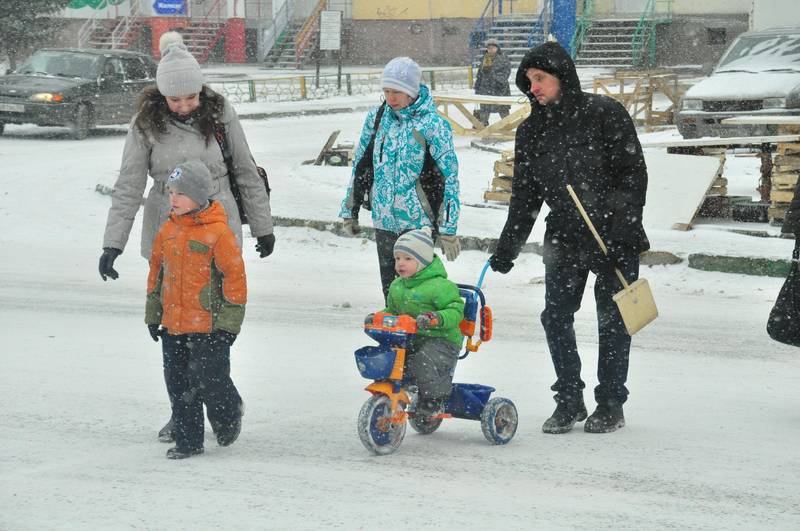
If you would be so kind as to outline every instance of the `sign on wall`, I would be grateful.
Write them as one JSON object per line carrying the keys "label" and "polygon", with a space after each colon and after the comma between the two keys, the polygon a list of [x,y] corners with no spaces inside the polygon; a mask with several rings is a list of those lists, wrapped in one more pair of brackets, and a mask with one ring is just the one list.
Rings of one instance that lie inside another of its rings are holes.
{"label": "sign on wall", "polygon": [[186,0],[155,0],[153,7],[154,14],[163,15],[182,15],[186,14]]}
{"label": "sign on wall", "polygon": [[341,46],[341,11],[325,10],[321,12],[320,23],[320,50],[340,50]]}

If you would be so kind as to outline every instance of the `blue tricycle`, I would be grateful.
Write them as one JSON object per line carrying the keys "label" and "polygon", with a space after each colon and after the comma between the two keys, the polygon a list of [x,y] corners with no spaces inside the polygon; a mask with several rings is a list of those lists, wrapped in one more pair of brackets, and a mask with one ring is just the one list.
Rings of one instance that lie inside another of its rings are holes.
{"label": "blue tricycle", "polygon": [[[417,330],[416,319],[410,316],[376,313],[371,321],[364,324],[365,333],[378,342],[378,346],[365,346],[355,351],[355,359],[359,371],[364,378],[375,380],[365,388],[373,395],[361,407],[358,419],[358,432],[361,441],[368,450],[379,455],[390,454],[398,449],[405,435],[407,421],[419,434],[430,434],[438,429],[444,418],[459,418],[480,421],[484,436],[493,444],[507,444],[514,437],[518,424],[517,409],[511,400],[499,397],[489,398],[495,389],[489,385],[454,383],[449,398],[445,401],[443,413],[431,418],[420,418],[407,411],[413,400],[404,382],[404,367],[406,351]],[[480,287],[488,265],[482,272],[477,286],[458,284],[461,296],[465,299],[464,318],[460,325],[461,333],[468,338],[465,351],[458,359],[463,359],[471,352],[476,352],[481,344],[492,339],[492,315]],[[477,340],[473,340],[477,328],[479,334]]]}

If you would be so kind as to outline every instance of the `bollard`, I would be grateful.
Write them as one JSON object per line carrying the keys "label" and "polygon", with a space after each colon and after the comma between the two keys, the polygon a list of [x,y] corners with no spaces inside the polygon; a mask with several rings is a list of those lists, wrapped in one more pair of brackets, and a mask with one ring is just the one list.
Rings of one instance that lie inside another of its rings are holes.
{"label": "bollard", "polygon": [[352,95],[352,89],[351,74],[347,72],[346,77],[346,85],[347,95]]}
{"label": "bollard", "polygon": [[474,66],[470,65],[467,68],[467,72],[468,88],[472,88],[474,86],[473,75],[473,67]]}
{"label": "bollard", "polygon": [[306,81],[304,76],[300,76],[302,77],[299,77],[300,85],[300,91],[301,99],[306,99]]}
{"label": "bollard", "polygon": [[251,102],[255,102],[256,100],[255,80],[249,80],[248,83],[249,97],[249,101]]}
{"label": "bollard", "polygon": [[431,90],[435,90],[436,88],[435,75],[435,71],[431,70],[430,73],[430,78]]}

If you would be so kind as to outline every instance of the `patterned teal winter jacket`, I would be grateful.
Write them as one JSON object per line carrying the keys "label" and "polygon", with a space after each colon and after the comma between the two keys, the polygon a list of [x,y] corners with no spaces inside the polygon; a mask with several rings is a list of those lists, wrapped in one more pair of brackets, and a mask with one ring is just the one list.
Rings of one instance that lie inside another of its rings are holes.
{"label": "patterned teal winter jacket", "polygon": [[[376,136],[373,155],[374,177],[372,192],[372,219],[374,228],[392,232],[398,234],[406,230],[432,226],[432,221],[424,211],[417,192],[417,181],[422,169],[425,156],[423,141],[445,178],[444,196],[439,217],[439,229],[442,234],[456,235],[460,207],[458,175],[458,163],[453,143],[452,129],[449,124],[438,114],[427,86],[421,85],[418,98],[409,106],[396,112],[387,106],[381,119]],[[369,143],[378,107],[369,112],[365,121],[355,156],[353,174]],[[352,176],[339,216],[346,219],[351,217],[353,182]]]}

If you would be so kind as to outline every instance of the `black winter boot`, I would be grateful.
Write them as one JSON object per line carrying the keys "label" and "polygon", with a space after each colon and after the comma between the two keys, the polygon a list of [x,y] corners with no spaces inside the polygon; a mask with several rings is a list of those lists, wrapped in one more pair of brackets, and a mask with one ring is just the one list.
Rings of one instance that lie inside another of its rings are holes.
{"label": "black winter boot", "polygon": [[596,409],[593,413],[586,421],[584,425],[584,431],[591,433],[606,433],[614,431],[625,426],[625,420],[622,406],[616,406],[598,405]]}
{"label": "black winter boot", "polygon": [[542,427],[543,432],[551,434],[562,434],[571,430],[576,422],[582,421],[587,418],[587,410],[582,400],[578,402],[559,402],[552,416],[545,421]]}
{"label": "black winter boot", "polygon": [[166,456],[168,459],[177,460],[188,458],[197,455],[204,453],[204,448],[188,449],[180,449],[177,447],[173,447],[166,452]]}
{"label": "black winter boot", "polygon": [[238,415],[230,425],[218,425],[216,431],[215,431],[218,444],[223,447],[232,445],[238,438],[241,432],[242,418],[244,411],[244,404],[242,401],[239,406]]}

